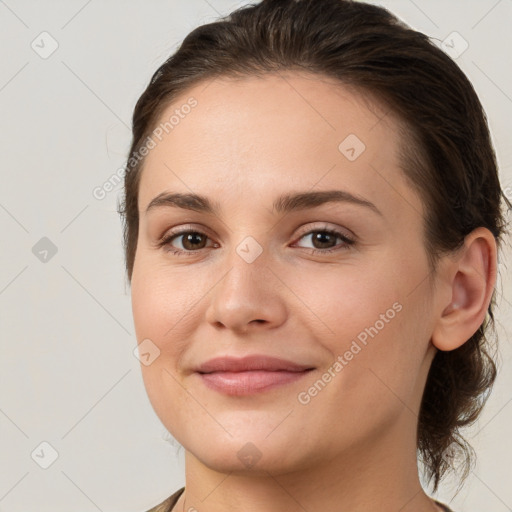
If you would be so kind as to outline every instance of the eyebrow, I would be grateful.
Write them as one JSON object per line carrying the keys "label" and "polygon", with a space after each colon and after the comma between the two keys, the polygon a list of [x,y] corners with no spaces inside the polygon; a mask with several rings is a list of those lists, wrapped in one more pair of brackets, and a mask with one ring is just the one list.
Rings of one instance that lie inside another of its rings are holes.
{"label": "eyebrow", "polygon": [[[327,203],[339,202],[344,203],[348,203],[366,207],[378,214],[382,216],[380,210],[371,202],[361,197],[342,190],[327,190],[323,191],[312,191],[284,194],[274,201],[272,211],[276,213],[287,213],[317,207]],[[146,215],[151,210],[161,207],[174,207],[208,214],[217,215],[220,213],[220,206],[217,202],[213,202],[204,196],[192,193],[175,193],[163,192],[150,201],[145,211]]]}

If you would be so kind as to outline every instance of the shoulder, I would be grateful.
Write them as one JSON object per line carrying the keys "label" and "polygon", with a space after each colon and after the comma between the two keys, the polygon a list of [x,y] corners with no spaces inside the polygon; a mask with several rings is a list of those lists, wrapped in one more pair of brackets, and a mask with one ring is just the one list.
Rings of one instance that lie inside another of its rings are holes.
{"label": "shoulder", "polygon": [[176,503],[181,495],[184,491],[184,487],[182,487],[169,497],[162,502],[155,506],[146,512],[170,512],[172,508]]}
{"label": "shoulder", "polygon": [[454,512],[451,509],[444,504],[438,501],[435,501],[438,506],[445,512]]}
{"label": "shoulder", "polygon": [[[171,512],[172,507],[176,504],[180,496],[184,491],[185,487],[182,487],[169,497],[162,502],[157,505],[146,512]],[[454,512],[444,504],[440,502],[436,501],[436,505],[437,504],[446,512]]]}

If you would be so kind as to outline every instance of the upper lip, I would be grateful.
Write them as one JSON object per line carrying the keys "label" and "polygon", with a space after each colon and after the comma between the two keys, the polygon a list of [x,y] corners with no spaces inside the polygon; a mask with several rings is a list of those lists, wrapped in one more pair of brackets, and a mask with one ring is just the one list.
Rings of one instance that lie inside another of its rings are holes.
{"label": "upper lip", "polygon": [[200,373],[223,372],[239,372],[255,370],[276,371],[285,371],[298,372],[314,368],[310,365],[303,365],[287,360],[265,355],[251,355],[240,358],[231,356],[222,356],[211,359],[203,363],[195,370]]}

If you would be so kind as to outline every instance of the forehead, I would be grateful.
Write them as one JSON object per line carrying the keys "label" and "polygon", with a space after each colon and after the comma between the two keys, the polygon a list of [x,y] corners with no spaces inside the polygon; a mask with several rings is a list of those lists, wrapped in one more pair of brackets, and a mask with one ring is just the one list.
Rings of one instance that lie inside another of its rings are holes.
{"label": "forehead", "polygon": [[220,198],[230,192],[238,201],[265,201],[269,194],[284,190],[339,187],[374,197],[380,195],[396,201],[396,194],[408,194],[412,192],[403,178],[397,155],[399,142],[396,121],[388,109],[351,88],[319,75],[289,72],[236,79],[223,77],[201,83],[183,93],[163,112],[151,136],[154,146],[146,157],[139,192],[139,207],[142,211],[153,197],[164,191],[195,192]]}

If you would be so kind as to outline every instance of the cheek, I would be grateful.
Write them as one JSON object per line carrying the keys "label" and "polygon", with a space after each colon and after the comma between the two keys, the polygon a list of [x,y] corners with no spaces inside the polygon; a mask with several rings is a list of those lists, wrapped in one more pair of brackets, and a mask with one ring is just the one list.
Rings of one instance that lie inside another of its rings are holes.
{"label": "cheek", "polygon": [[[390,406],[391,401],[401,407],[399,397],[407,403],[411,400],[428,344],[428,309],[425,300],[426,287],[420,286],[415,292],[411,293],[417,275],[422,275],[418,268],[422,258],[411,258],[407,264],[396,267],[396,255],[387,262],[382,258],[373,265],[360,269],[356,265],[309,274],[307,280],[288,275],[288,282],[296,294],[308,307],[304,309],[301,320],[305,328],[309,329],[313,339],[330,353],[331,359],[324,368],[337,376],[329,380],[331,391],[323,395],[326,400],[345,401],[348,407],[357,410],[364,404],[374,406],[376,411]],[[338,365],[333,369],[334,362],[339,361],[343,368]]]}
{"label": "cheek", "polygon": [[347,349],[346,343],[360,335],[360,339],[364,342],[366,329],[372,328],[376,323],[379,333],[397,316],[398,305],[392,306],[401,300],[400,284],[388,271],[375,265],[371,268],[350,264],[336,267],[327,266],[297,275],[291,273],[284,278],[299,300],[291,296],[290,300],[302,309],[301,320],[314,329],[318,341],[327,343],[332,352]]}
{"label": "cheek", "polygon": [[150,338],[158,345],[160,350],[166,350],[170,347],[161,345],[164,340],[182,339],[181,333],[190,325],[190,318],[193,317],[195,305],[204,293],[204,284],[195,274],[189,279],[189,274],[178,268],[174,270],[147,260],[143,256],[134,267],[131,286],[132,309],[137,337],[139,344],[142,339]]}
{"label": "cheek", "polygon": [[[179,386],[173,380],[181,355],[184,351],[190,337],[186,331],[190,323],[187,315],[193,308],[194,301],[190,293],[183,293],[183,286],[178,277],[167,276],[165,270],[145,262],[141,257],[134,267],[131,286],[131,302],[137,343],[150,348],[150,352],[157,355],[151,358],[150,364],[144,364],[141,359],[141,372],[148,395],[158,415],[161,408],[167,408],[175,404],[178,408],[181,396]],[[169,401],[169,397],[175,398]]]}
{"label": "cheek", "polygon": [[180,434],[182,422],[187,425],[198,420],[190,417],[190,398],[177,378],[177,369],[181,356],[190,340],[190,334],[186,331],[190,325],[187,314],[191,309],[194,301],[189,299],[189,294],[183,292],[179,279],[166,276],[164,270],[142,265],[134,268],[131,287],[132,307],[137,343],[150,343],[158,355],[150,364],[144,364],[141,359],[141,372],[147,395],[156,414],[172,435]]}
{"label": "cheek", "polygon": [[[341,355],[346,366],[304,411],[319,410],[330,411],[328,415],[317,414],[323,426],[333,420],[332,429],[342,428],[336,423],[339,407],[352,411],[353,428],[357,430],[370,409],[375,416],[390,417],[391,412],[402,407],[401,400],[408,403],[421,359],[421,334],[424,328],[421,324],[424,311],[419,301],[425,289],[410,294],[416,276],[420,259],[409,258],[406,265],[397,265],[397,255],[379,254],[369,265],[348,261],[335,265],[312,263],[301,268],[283,267],[275,270],[281,280],[271,281],[261,295],[276,293],[278,300],[283,302],[288,316],[283,329],[297,329],[312,345],[312,352],[325,355],[325,370]],[[172,374],[177,376],[181,357],[190,349],[200,329],[209,333],[205,315],[207,308],[216,297],[213,287],[220,273],[207,268],[186,271],[186,267],[166,268],[141,257],[135,266],[132,281],[132,305],[137,341],[149,339],[160,349],[160,356],[149,366],[140,365],[149,399],[163,423],[178,432],[186,425],[190,411],[190,398]]]}

